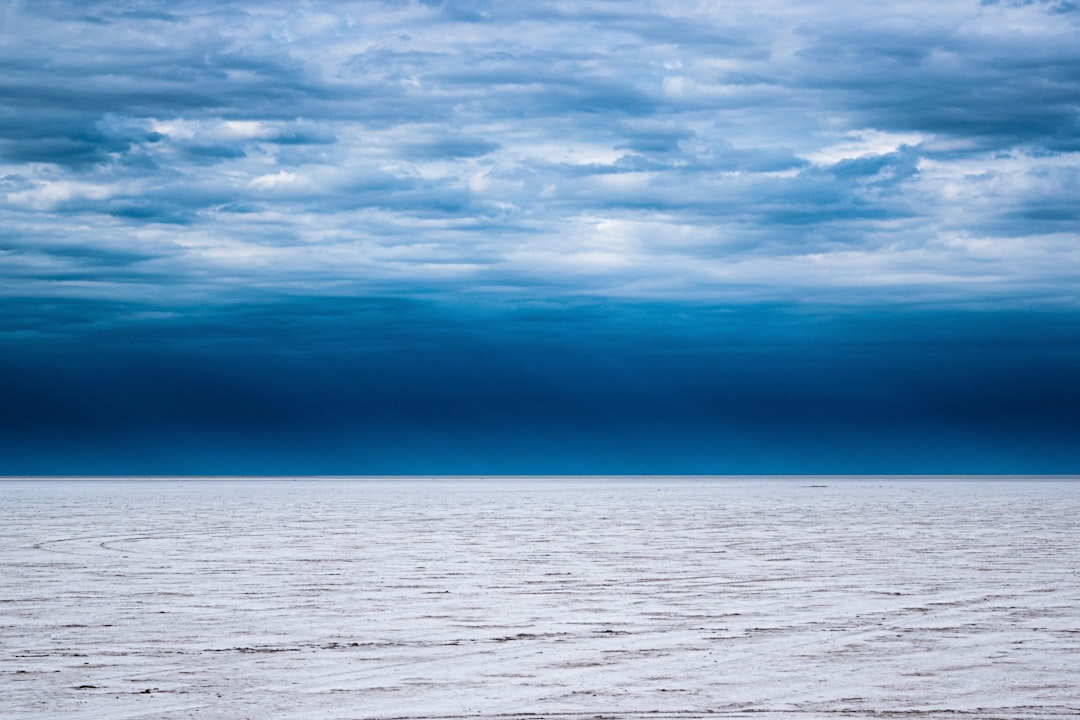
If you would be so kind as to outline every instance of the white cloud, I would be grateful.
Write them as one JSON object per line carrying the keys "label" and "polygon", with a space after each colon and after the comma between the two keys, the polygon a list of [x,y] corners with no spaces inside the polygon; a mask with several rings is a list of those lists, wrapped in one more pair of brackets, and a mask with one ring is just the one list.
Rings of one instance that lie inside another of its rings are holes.
{"label": "white cloud", "polygon": [[276,173],[261,175],[254,178],[249,182],[250,186],[258,190],[268,190],[277,188],[287,185],[293,185],[301,181],[301,177],[297,174],[289,171],[281,170]]}
{"label": "white cloud", "polygon": [[33,210],[46,211],[54,210],[63,203],[75,200],[103,200],[114,194],[114,189],[107,185],[73,180],[40,180],[33,183],[31,187],[7,195],[7,202]]}
{"label": "white cloud", "polygon": [[871,129],[864,129],[845,133],[834,143],[806,155],[807,159],[817,164],[834,164],[843,160],[857,158],[869,155],[883,155],[897,151],[904,145],[915,146],[931,138],[919,133],[903,133],[887,132]]}

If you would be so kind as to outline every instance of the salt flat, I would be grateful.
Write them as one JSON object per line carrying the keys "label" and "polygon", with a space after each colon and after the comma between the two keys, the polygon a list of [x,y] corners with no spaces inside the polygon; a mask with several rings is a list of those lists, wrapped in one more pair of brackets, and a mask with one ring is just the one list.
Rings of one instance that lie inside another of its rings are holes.
{"label": "salt flat", "polygon": [[1080,716],[1080,482],[864,478],[479,480],[177,479],[163,480],[8,480],[0,482],[0,718],[654,718],[820,718],[851,717],[1075,718]]}

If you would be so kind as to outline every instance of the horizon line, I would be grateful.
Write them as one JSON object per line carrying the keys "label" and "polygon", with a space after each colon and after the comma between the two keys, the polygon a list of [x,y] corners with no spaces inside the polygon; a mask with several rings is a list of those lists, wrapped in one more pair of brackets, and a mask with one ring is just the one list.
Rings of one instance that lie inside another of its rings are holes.
{"label": "horizon line", "polygon": [[181,479],[241,479],[296,480],[306,479],[355,480],[531,480],[609,479],[618,480],[671,478],[676,479],[750,479],[823,478],[840,480],[847,479],[1039,479],[1080,480],[1080,473],[927,473],[681,473],[649,473],[637,474],[615,473],[506,473],[484,474],[307,474],[286,473],[278,474],[217,474],[213,473],[173,474],[134,473],[126,474],[0,474],[0,481],[15,480],[56,480],[135,479],[158,480]]}

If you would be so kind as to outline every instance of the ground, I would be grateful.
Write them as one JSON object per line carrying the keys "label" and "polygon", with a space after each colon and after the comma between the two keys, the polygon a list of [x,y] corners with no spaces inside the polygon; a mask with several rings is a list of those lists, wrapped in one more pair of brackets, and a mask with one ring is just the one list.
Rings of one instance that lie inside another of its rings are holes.
{"label": "ground", "polygon": [[957,718],[1075,718],[1080,706],[1080,482],[1033,480],[854,478],[721,478],[405,480],[175,478],[150,480],[0,480],[0,718],[519,718],[785,718],[882,717]]}

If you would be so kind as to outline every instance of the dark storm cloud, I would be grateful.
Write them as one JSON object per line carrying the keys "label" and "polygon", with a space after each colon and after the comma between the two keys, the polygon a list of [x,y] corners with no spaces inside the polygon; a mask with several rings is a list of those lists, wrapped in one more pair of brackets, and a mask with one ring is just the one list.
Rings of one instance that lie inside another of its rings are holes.
{"label": "dark storm cloud", "polygon": [[[159,308],[74,302],[39,305],[32,321],[12,311],[0,316],[0,324],[22,335],[0,355],[0,368],[12,381],[1,386],[0,420],[6,471],[113,472],[119,467],[175,472],[238,472],[679,472],[1054,471],[1076,466],[1076,450],[1064,442],[1078,430],[1077,317],[1073,314],[812,311],[782,306],[703,307],[686,304],[621,305],[597,303],[454,311],[415,299],[295,297],[288,301]],[[46,463],[27,451],[24,438],[39,438],[42,429],[67,443],[67,454]],[[68,327],[67,334],[45,337],[28,334],[41,325]],[[115,448],[105,459],[94,455],[92,446]],[[177,444],[196,450],[183,459],[175,454]],[[102,325],[104,314],[123,319]]]}
{"label": "dark storm cloud", "polygon": [[926,31],[900,30],[886,27],[842,29],[811,33],[810,46],[797,54],[804,62],[797,69],[799,85],[825,91],[869,126],[885,129],[914,130],[968,139],[981,149],[1007,149],[1026,142],[1050,149],[1074,149],[1080,133],[1080,52],[1067,36],[1033,36],[1030,31],[1008,32],[992,26],[966,32],[944,27]]}
{"label": "dark storm cloud", "polygon": [[493,152],[498,149],[499,145],[480,138],[476,138],[445,136],[434,140],[405,146],[401,151],[403,156],[411,156],[415,158],[429,160],[443,158],[467,158],[480,157]]}
{"label": "dark storm cloud", "polygon": [[16,107],[0,115],[0,158],[14,164],[29,163],[51,163],[75,167],[107,162],[113,154],[127,152],[136,142],[153,142],[156,138],[151,132],[114,132],[100,125],[98,117],[73,114],[27,111]]}

